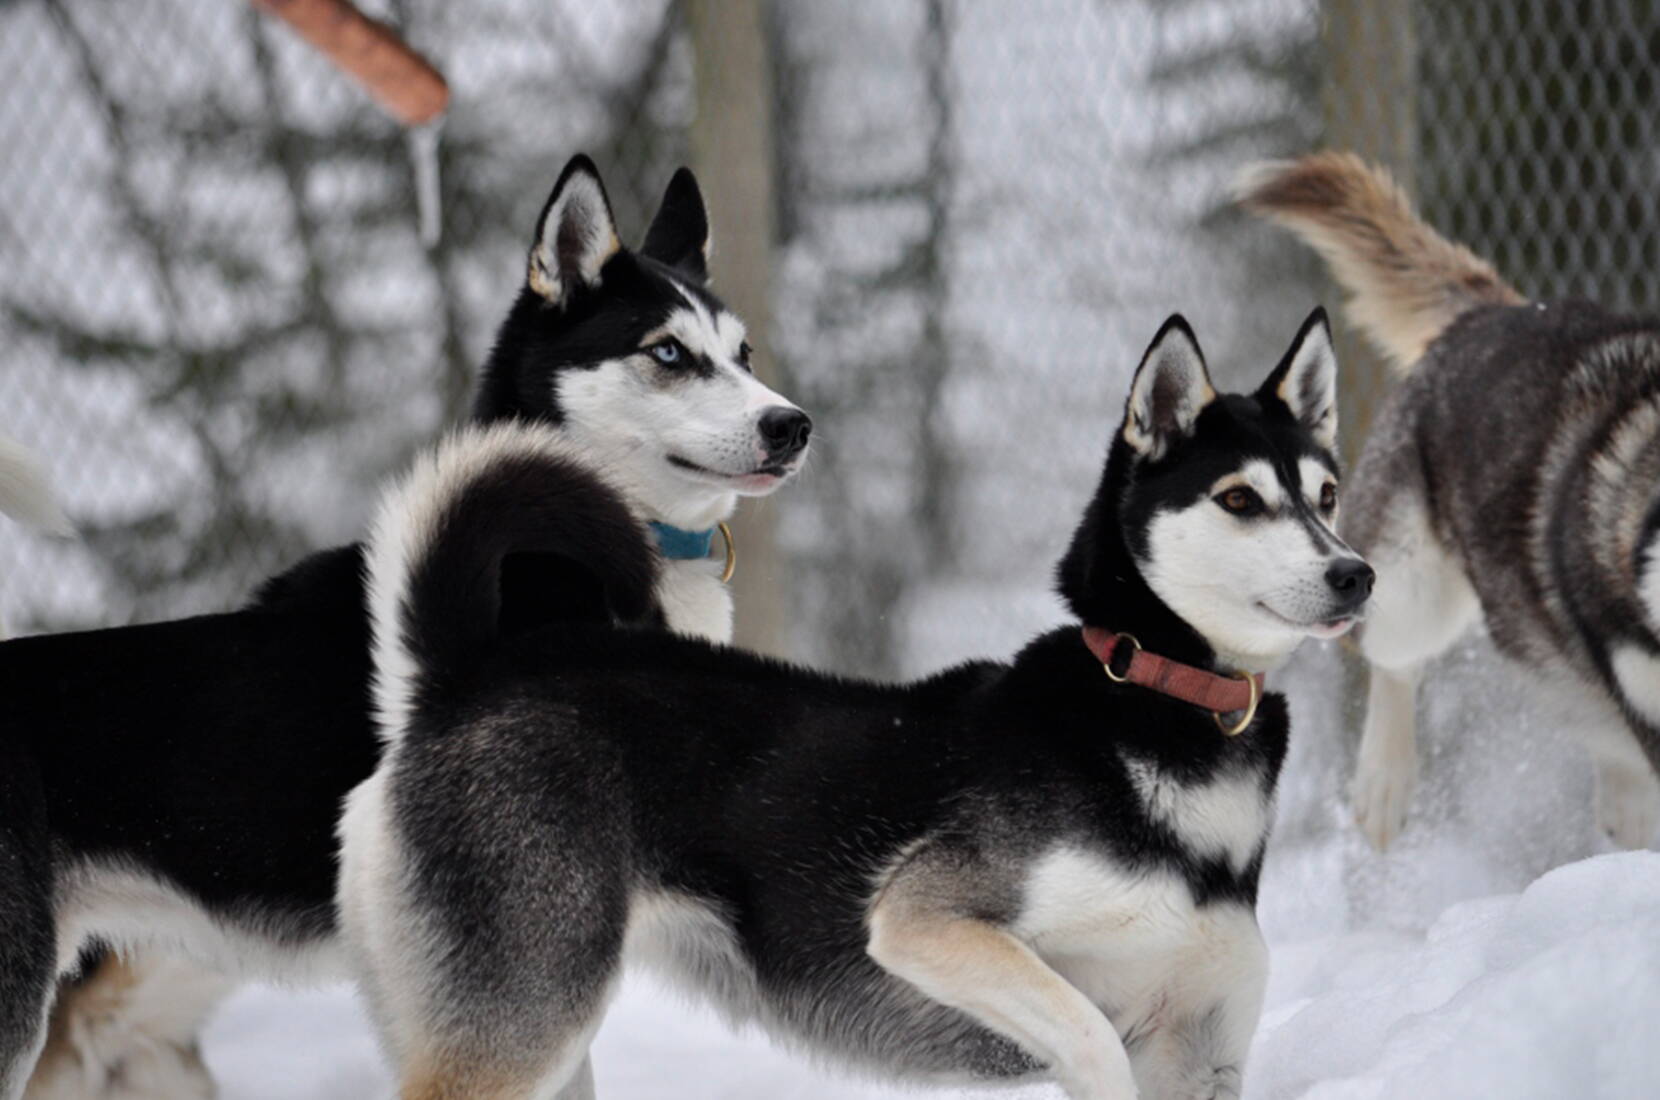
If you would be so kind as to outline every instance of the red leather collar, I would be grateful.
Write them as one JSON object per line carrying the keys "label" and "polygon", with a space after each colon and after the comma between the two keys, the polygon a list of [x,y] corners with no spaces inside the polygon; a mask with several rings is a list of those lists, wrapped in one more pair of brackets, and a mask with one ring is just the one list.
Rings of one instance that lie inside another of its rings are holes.
{"label": "red leather collar", "polygon": [[[1264,678],[1262,674],[1225,676],[1145,651],[1132,635],[1112,632],[1098,627],[1084,626],[1083,642],[1114,681],[1132,683],[1212,711],[1224,733],[1237,734],[1251,723],[1262,695]],[[1123,673],[1116,672],[1113,661],[1121,644],[1130,644],[1133,650]],[[1225,723],[1222,715],[1244,712],[1238,723]]]}

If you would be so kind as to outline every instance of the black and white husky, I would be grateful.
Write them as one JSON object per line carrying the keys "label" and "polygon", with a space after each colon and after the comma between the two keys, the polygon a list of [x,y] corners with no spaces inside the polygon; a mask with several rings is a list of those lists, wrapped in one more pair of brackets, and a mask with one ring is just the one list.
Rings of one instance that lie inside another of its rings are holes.
{"label": "black and white husky", "polygon": [[1414,695],[1421,668],[1481,619],[1498,648],[1583,709],[1582,731],[1597,763],[1598,821],[1615,843],[1632,848],[1653,844],[1660,821],[1660,416],[1660,322],[1610,313],[1589,302],[1529,303],[1485,262],[1424,225],[1388,176],[1350,154],[1324,154],[1257,169],[1242,181],[1246,205],[1287,226],[1320,252],[1352,295],[1352,318],[1402,372],[1403,380],[1380,410],[1354,476],[1345,536],[1377,565],[1383,590],[1359,642],[1371,668],[1370,697],[1353,793],[1357,821],[1375,846],[1385,848],[1403,827],[1415,772]]}
{"label": "black and white husky", "polygon": [[[0,1098],[19,1096],[42,1039],[53,983],[88,943],[178,953],[230,974],[310,979],[341,970],[334,914],[337,816],[344,794],[372,773],[379,751],[370,714],[369,631],[360,547],[322,553],[266,585],[250,606],[232,613],[101,631],[19,639],[0,645]],[[549,620],[635,618],[649,606],[652,624],[720,642],[731,635],[731,605],[710,537],[741,496],[769,493],[793,473],[805,456],[810,425],[806,415],[753,377],[742,323],[705,288],[708,226],[703,202],[690,172],[676,174],[639,253],[620,246],[603,186],[591,162],[579,156],[562,173],[537,223],[524,288],[505,320],[484,373],[476,420],[530,422],[609,471],[622,500],[567,512],[567,533],[511,560],[494,600],[510,630]],[[109,1081],[108,1041],[76,1040],[108,1026],[103,1007],[136,973],[117,962],[106,985],[75,990],[89,1001],[84,1029],[68,1022],[30,1096],[96,1096]],[[655,577],[648,601],[612,578],[628,564],[595,556],[594,532],[637,518],[650,522],[655,542],[633,576]],[[201,1084],[176,1077],[145,1095],[195,1096]],[[154,996],[132,1011],[141,1015],[172,1007]],[[127,1020],[136,1035],[154,1021]],[[128,1084],[146,1073],[128,1065]]]}
{"label": "black and white husky", "polygon": [[[374,777],[352,794],[342,824],[341,918],[405,1099],[591,1096],[587,1052],[625,959],[640,959],[808,1053],[881,1074],[936,1080],[1002,1080],[1049,1072],[1077,1099],[1236,1096],[1266,977],[1253,900],[1289,725],[1282,696],[1260,694],[1260,677],[1308,635],[1334,637],[1352,623],[1370,592],[1371,570],[1336,537],[1334,364],[1323,314],[1316,314],[1256,393],[1217,395],[1188,326],[1173,317],[1144,356],[1095,496],[1059,568],[1059,590],[1081,622],[1035,639],[1010,664],[974,663],[904,686],[850,682],[665,634],[603,628],[501,635],[490,616],[501,553],[540,542],[572,498],[595,487],[570,452],[531,429],[462,434],[423,462],[383,503],[370,547],[378,704],[388,748]],[[608,560],[638,559],[639,532],[621,540],[596,530]]]}

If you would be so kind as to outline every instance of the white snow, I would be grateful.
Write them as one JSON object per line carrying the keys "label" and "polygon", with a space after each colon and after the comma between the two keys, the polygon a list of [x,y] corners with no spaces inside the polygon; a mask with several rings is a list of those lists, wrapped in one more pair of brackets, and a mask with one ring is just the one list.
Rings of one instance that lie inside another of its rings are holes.
{"label": "white snow", "polygon": [[[987,1091],[917,1090],[884,1085],[827,1071],[779,1048],[757,1032],[735,1033],[710,1013],[645,977],[630,977],[614,1003],[592,1051],[598,1094],[606,1100],[671,1097],[681,1100],[814,1100],[823,1096],[845,1100],[896,1100],[900,1097],[988,1097]],[[205,1057],[221,1086],[221,1100],[365,1100],[392,1096],[392,1084],[353,992],[345,987],[301,994],[259,986],[235,994],[212,1021],[204,1038]],[[1031,1100],[1058,1095],[1052,1088],[1028,1087],[997,1092],[1011,1100]]]}
{"label": "white snow", "polygon": [[1275,954],[1268,1009],[1259,1028],[1246,1096],[1316,1100],[1373,1100],[1404,1095],[1420,1100],[1480,1098],[1650,1098],[1660,1092],[1660,1049],[1655,1024],[1660,1015],[1660,853],[1642,852],[1598,856],[1548,873],[1520,893],[1454,904],[1421,935],[1357,931],[1279,947]]}

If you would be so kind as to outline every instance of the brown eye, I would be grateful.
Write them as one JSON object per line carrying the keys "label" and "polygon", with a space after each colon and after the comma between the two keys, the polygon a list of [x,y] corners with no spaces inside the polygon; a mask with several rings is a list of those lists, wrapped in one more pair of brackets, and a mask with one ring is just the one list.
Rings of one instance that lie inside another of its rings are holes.
{"label": "brown eye", "polygon": [[1319,500],[1319,505],[1322,512],[1328,513],[1334,510],[1337,504],[1337,492],[1335,484],[1327,481],[1322,487]]}
{"label": "brown eye", "polygon": [[746,341],[741,343],[738,353],[737,359],[738,363],[748,369],[750,366],[752,351],[751,345]]}
{"label": "brown eye", "polygon": [[1230,513],[1241,516],[1251,516],[1263,511],[1264,505],[1259,495],[1252,489],[1240,485],[1220,493],[1214,500],[1223,508]]}

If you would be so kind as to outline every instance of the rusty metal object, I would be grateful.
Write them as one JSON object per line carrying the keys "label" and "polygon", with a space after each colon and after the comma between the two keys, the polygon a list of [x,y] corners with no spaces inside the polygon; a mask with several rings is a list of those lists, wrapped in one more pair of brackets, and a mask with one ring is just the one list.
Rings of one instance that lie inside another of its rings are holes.
{"label": "rusty metal object", "polygon": [[442,115],[448,105],[449,89],[444,77],[428,60],[409,46],[393,28],[363,14],[348,0],[251,0],[256,6],[282,19],[339,68],[353,77],[383,108],[406,125],[414,126],[432,121]]}

